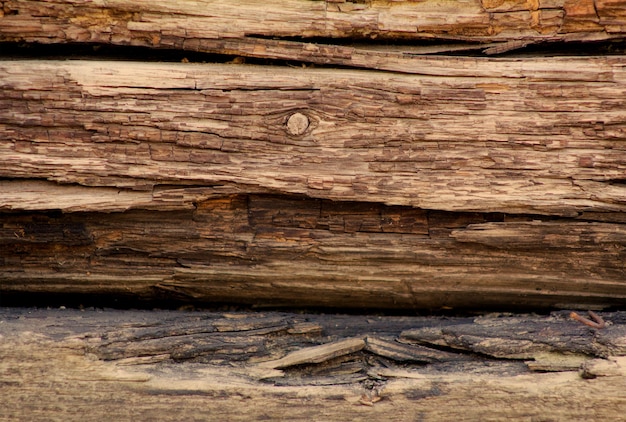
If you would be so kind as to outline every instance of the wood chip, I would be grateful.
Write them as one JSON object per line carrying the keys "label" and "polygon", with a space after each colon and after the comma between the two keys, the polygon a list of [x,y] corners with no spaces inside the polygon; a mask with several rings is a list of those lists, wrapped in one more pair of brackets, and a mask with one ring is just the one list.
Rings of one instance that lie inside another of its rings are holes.
{"label": "wood chip", "polygon": [[337,357],[356,352],[362,350],[365,346],[365,341],[361,338],[352,338],[303,349],[293,352],[280,359],[261,363],[258,365],[265,368],[280,369],[292,366],[309,363],[320,363],[331,359]]}

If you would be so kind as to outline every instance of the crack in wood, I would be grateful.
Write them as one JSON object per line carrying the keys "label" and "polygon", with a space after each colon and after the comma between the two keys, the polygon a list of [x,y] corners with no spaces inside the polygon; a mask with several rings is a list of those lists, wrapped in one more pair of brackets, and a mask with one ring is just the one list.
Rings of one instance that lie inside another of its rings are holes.
{"label": "crack in wood", "polygon": [[[600,331],[568,319],[566,311],[545,316],[500,314],[475,317],[437,317],[183,311],[128,311],[93,309],[34,309],[0,308],[0,355],[0,389],[3,399],[3,416],[21,420],[45,413],[45,418],[68,419],[80,412],[85,418],[85,399],[89,404],[88,415],[97,418],[126,418],[131,404],[134,417],[150,419],[156,415],[167,416],[173,407],[179,409],[171,420],[216,417],[239,420],[284,418],[287,405],[290,419],[306,420],[321,407],[330,420],[363,419],[411,419],[417,414],[440,421],[447,417],[480,419],[497,415],[498,420],[549,414],[569,420],[581,417],[611,420],[620,419],[623,383],[626,372],[625,312],[601,313],[612,325]],[[427,346],[397,342],[398,337],[421,330],[420,340],[466,347],[499,356],[494,358],[482,353],[449,350],[445,352]],[[318,363],[298,363],[280,370],[263,368],[263,363],[306,354]],[[506,342],[535,341],[537,348],[527,347],[523,362]],[[485,411],[483,402],[498,401],[496,406]],[[540,351],[547,346],[559,349],[549,353]],[[351,343],[364,349],[349,352]],[[60,402],[59,391],[67,395]],[[545,343],[551,335],[556,341]],[[335,355],[338,349],[348,354]]]}
{"label": "crack in wood", "polygon": [[[334,316],[309,314],[265,313],[209,313],[203,312],[163,313],[164,318],[155,319],[150,313],[130,312],[131,317],[124,325],[111,327],[109,323],[90,313],[82,324],[93,324],[76,338],[85,343],[85,351],[107,361],[119,361],[123,365],[147,365],[165,361],[202,363],[212,365],[251,365],[259,370],[260,379],[282,385],[355,383],[364,381],[381,382],[401,375],[401,371],[416,371],[413,375],[452,371],[485,371],[502,369],[522,374],[531,371],[573,371],[588,361],[582,376],[591,377],[618,370],[600,365],[598,358],[626,356],[626,331],[623,324],[626,316],[619,312],[602,314],[613,323],[601,332],[571,321],[565,312],[544,316],[518,315],[486,315],[478,318]],[[106,318],[115,316],[110,311],[101,316]]]}

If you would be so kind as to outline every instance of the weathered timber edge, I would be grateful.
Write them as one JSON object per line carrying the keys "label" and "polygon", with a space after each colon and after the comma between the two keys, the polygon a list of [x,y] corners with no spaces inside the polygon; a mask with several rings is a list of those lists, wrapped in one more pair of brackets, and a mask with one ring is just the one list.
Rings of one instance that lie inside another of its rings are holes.
{"label": "weathered timber edge", "polygon": [[626,298],[623,273],[625,235],[622,223],[593,222],[562,218],[542,221],[536,216],[431,211],[372,203],[337,202],[298,197],[255,194],[226,196],[200,201],[195,209],[172,211],[138,210],[115,213],[82,212],[61,214],[29,212],[3,214],[0,238],[3,254],[1,293],[40,293],[128,296],[149,301],[167,298],[190,302],[234,303],[257,306],[412,309],[467,308],[592,307],[620,306]]}
{"label": "weathered timber edge", "polygon": [[[282,59],[324,64],[342,65],[414,72],[405,55],[481,49],[491,54],[504,52],[540,42],[589,41],[623,39],[625,34],[623,22],[626,14],[620,2],[607,0],[517,1],[478,0],[459,2],[413,1],[308,1],[304,0],[274,1],[195,1],[171,3],[166,1],[141,2],[129,0],[97,2],[55,1],[1,1],[0,16],[0,41],[54,44],[65,43],[95,43],[165,48],[262,58]],[[378,39],[400,41],[447,41],[448,45],[385,47],[382,51],[370,46],[347,46],[343,44],[357,40],[373,42]],[[451,40],[465,44],[449,44]]]}
{"label": "weathered timber edge", "polygon": [[609,325],[601,330],[587,327],[561,313],[544,316],[520,315],[488,315],[472,318],[354,316],[274,313],[219,313],[193,312],[12,309],[0,308],[0,388],[4,420],[150,420],[213,419],[244,420],[270,419],[310,420],[313,415],[329,420],[397,420],[496,419],[621,420],[626,397],[623,387],[626,370],[626,316],[622,313],[601,313]]}

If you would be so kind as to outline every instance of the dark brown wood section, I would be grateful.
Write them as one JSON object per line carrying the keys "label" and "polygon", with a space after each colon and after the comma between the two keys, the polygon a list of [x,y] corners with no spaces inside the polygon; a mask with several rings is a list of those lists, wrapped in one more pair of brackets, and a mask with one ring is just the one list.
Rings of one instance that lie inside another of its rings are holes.
{"label": "dark brown wood section", "polygon": [[535,216],[429,211],[407,207],[266,195],[236,195],[199,202],[195,210],[177,211],[134,210],[121,213],[89,213],[48,214],[37,212],[4,215],[0,244],[3,249],[3,293],[37,292],[134,295],[143,300],[153,300],[169,296],[182,301],[244,304],[262,306],[412,309],[507,307],[566,307],[620,305],[626,294],[623,284],[623,250],[614,246],[626,243],[620,224],[577,221],[563,218],[540,221]]}

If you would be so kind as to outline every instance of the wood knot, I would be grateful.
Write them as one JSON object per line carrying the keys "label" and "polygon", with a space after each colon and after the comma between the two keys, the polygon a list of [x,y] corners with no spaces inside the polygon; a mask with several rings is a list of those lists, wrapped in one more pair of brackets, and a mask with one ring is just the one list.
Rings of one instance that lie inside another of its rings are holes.
{"label": "wood knot", "polygon": [[288,133],[292,135],[302,135],[306,131],[309,126],[309,120],[307,116],[301,113],[294,113],[289,117],[286,125]]}

